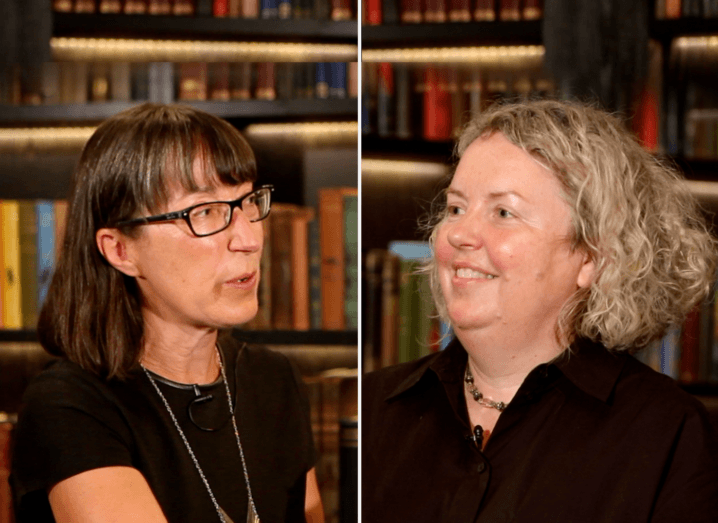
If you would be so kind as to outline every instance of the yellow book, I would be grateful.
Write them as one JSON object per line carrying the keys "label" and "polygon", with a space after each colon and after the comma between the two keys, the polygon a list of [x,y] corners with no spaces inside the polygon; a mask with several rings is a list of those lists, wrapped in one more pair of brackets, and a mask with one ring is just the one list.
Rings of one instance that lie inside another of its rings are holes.
{"label": "yellow book", "polygon": [[2,226],[2,293],[2,315],[3,327],[7,329],[22,329],[21,291],[20,282],[20,245],[19,222],[19,202],[10,200],[0,202],[0,215]]}
{"label": "yellow book", "polygon": [[20,268],[21,307],[23,327],[27,329],[36,329],[38,316],[37,299],[38,289],[37,254],[37,222],[35,202],[31,200],[20,200],[19,205],[19,230],[20,252]]}

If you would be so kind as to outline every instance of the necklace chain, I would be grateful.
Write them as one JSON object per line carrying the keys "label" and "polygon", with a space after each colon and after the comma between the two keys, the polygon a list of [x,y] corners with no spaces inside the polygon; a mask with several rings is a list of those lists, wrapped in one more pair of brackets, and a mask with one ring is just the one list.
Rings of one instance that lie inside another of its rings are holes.
{"label": "necklace chain", "polygon": [[488,408],[493,408],[501,412],[508,406],[503,402],[499,401],[497,402],[483,396],[483,394],[478,390],[474,384],[474,378],[467,362],[464,379],[466,387],[473,398],[478,404]]}
{"label": "necklace chain", "polygon": [[[247,523],[260,523],[258,513],[252,495],[247,467],[245,458],[234,413],[233,404],[222,359],[218,349],[216,348],[220,369],[224,383],[232,422],[242,464],[244,477],[248,495],[249,506]],[[166,398],[146,367],[140,363],[140,365],[147,376],[150,382],[160,397],[174,424],[205,486],[222,523],[226,523],[226,520],[206,477],[188,441],[175,416]]]}

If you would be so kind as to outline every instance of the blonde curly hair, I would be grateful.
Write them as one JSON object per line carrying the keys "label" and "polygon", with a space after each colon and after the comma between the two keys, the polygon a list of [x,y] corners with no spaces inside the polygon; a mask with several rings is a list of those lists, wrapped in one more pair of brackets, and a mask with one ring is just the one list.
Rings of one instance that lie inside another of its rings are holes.
{"label": "blonde curly hair", "polygon": [[[571,102],[544,100],[494,106],[468,123],[460,135],[454,154],[459,159],[474,140],[499,132],[512,143],[526,151],[539,163],[553,172],[562,185],[564,197],[571,207],[572,249],[580,249],[589,254],[596,265],[596,277],[590,287],[578,290],[563,307],[556,328],[557,339],[570,342],[579,337],[590,338],[613,350],[638,350],[661,337],[669,326],[680,324],[693,306],[708,295],[713,281],[716,264],[716,241],[709,233],[696,203],[675,169],[653,156],[641,147],[619,119],[593,107]],[[426,267],[439,314],[448,320],[434,259]],[[432,245],[445,217],[445,196],[440,194],[441,202],[427,224]]]}

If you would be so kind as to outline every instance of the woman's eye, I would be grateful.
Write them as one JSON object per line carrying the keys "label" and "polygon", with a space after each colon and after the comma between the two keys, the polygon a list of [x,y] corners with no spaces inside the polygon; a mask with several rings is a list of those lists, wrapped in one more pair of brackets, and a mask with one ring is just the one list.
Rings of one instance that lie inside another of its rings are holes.
{"label": "woman's eye", "polygon": [[460,215],[464,213],[463,209],[456,205],[452,205],[450,204],[448,205],[447,206],[447,214],[450,215]]}
{"label": "woman's eye", "polygon": [[499,217],[504,218],[508,218],[513,217],[513,214],[509,211],[505,209],[499,207],[498,212]]}

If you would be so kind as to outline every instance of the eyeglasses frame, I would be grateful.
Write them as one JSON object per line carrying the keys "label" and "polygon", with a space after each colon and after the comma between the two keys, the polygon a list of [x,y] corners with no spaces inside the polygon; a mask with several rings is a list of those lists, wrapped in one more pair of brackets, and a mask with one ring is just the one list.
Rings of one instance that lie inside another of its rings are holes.
{"label": "eyeglasses frame", "polygon": [[[157,215],[120,221],[116,225],[116,227],[130,226],[135,225],[143,225],[167,222],[182,219],[186,222],[191,232],[197,237],[204,237],[216,234],[228,228],[232,221],[234,209],[238,206],[242,211],[242,202],[259,191],[264,189],[268,189],[270,193],[270,209],[266,216],[255,220],[249,220],[250,223],[258,222],[267,218],[271,212],[271,194],[274,190],[273,185],[263,185],[237,199],[232,201],[215,201],[199,203],[178,211]],[[217,204],[215,203],[230,204],[230,215],[228,223],[222,228],[211,233],[205,234],[200,234],[196,233],[191,223],[189,216],[191,211],[196,208],[210,204]]]}

